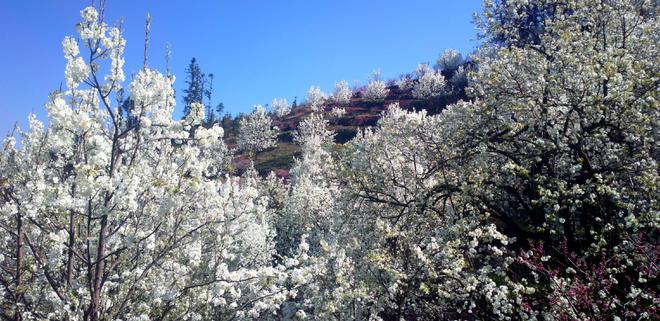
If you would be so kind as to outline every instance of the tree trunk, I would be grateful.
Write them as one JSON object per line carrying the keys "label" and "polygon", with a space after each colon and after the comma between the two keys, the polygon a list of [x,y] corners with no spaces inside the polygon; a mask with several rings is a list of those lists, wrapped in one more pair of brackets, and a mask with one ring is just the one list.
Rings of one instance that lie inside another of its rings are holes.
{"label": "tree trunk", "polygon": [[72,281],[73,265],[73,260],[74,254],[73,249],[75,240],[74,219],[74,214],[72,210],[69,217],[69,245],[67,265],[66,283],[67,289],[70,289]]}
{"label": "tree trunk", "polygon": [[99,320],[99,314],[101,297],[102,285],[102,281],[104,273],[104,262],[106,237],[107,219],[107,215],[103,215],[101,219],[101,227],[99,233],[99,239],[97,247],[97,253],[96,258],[97,262],[94,275],[94,280],[92,298],[90,309],[90,319],[93,321]]}
{"label": "tree trunk", "polygon": [[24,252],[24,235],[22,217],[20,213],[16,213],[17,233],[17,241],[16,258],[16,262],[15,281],[16,287],[14,295],[15,305],[15,313],[14,320],[18,321],[22,320],[22,294],[23,290],[22,277],[23,268]]}

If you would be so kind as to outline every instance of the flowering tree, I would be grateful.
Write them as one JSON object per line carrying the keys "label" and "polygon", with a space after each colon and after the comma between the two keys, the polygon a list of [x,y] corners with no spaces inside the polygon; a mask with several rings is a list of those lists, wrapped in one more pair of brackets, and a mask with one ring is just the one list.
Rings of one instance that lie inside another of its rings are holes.
{"label": "flowering tree", "polygon": [[334,107],[330,112],[330,114],[332,117],[339,118],[343,117],[346,113],[346,109],[344,108],[338,107]]}
{"label": "flowering tree", "polygon": [[458,88],[464,88],[468,86],[468,70],[463,66],[459,66],[451,77],[449,82],[450,82],[454,89],[455,90]]}
{"label": "flowering tree", "polygon": [[393,105],[380,121],[378,129],[364,133],[351,142],[350,155],[346,160],[347,196],[352,204],[351,226],[360,226],[358,234],[360,247],[351,257],[360,267],[360,277],[378,308],[378,314],[393,319],[419,317],[426,319],[443,319],[466,313],[478,305],[496,315],[502,313],[502,292],[493,280],[507,268],[502,258],[502,247],[508,239],[487,222],[480,220],[481,213],[470,206],[460,192],[461,181],[469,175],[469,169],[461,166],[462,160],[469,152],[445,146],[445,141],[451,134],[451,125],[456,119],[451,115],[430,117],[423,113],[406,112]]}
{"label": "flowering tree", "polygon": [[277,117],[281,117],[285,116],[291,112],[291,107],[288,103],[288,102],[285,98],[279,99],[275,99],[274,98],[271,104],[271,107],[273,111]]}
{"label": "flowering tree", "polygon": [[306,102],[310,107],[314,111],[320,111],[323,105],[327,99],[327,95],[317,86],[311,86],[308,91],[306,98]]}
{"label": "flowering tree", "polygon": [[411,74],[403,74],[397,79],[395,83],[399,88],[400,90],[407,91],[412,90],[414,84],[414,80]]}
{"label": "flowering tree", "polygon": [[439,56],[437,60],[436,66],[438,70],[445,71],[455,71],[464,61],[461,53],[453,49],[449,48],[442,52]]}
{"label": "flowering tree", "polygon": [[335,83],[334,91],[332,95],[332,98],[335,103],[339,105],[345,105],[349,104],[353,94],[351,89],[350,89],[347,81],[344,80],[339,82]]}
{"label": "flowering tree", "polygon": [[389,92],[386,85],[384,81],[380,80],[380,71],[376,70],[369,81],[365,90],[363,94],[363,97],[368,100],[373,100],[377,101],[385,99]]}
{"label": "flowering tree", "polygon": [[237,139],[237,143],[239,150],[245,151],[254,156],[259,152],[275,146],[278,132],[278,129],[272,125],[272,120],[264,108],[260,105],[255,105],[252,113],[244,117],[239,120],[239,131]]}
{"label": "flowering tree", "polygon": [[421,99],[425,99],[441,95],[444,91],[446,84],[445,79],[441,72],[432,69],[426,64],[420,64],[416,70],[417,80],[412,86],[412,93],[414,98]]}
{"label": "flowering tree", "polygon": [[[271,280],[283,279],[282,270],[271,266],[272,233],[267,221],[269,213],[253,182],[233,179],[215,180],[224,170],[225,147],[221,139],[222,129],[216,126],[207,129],[202,126],[203,108],[195,103],[186,120],[174,121],[171,116],[174,105],[173,79],[145,66],[137,73],[128,88],[134,104],[130,116],[139,121],[130,123],[118,112],[118,103],[111,102],[124,81],[122,52],[124,41],[118,28],[107,26],[94,8],[88,7],[81,12],[83,20],[78,26],[79,38],[67,37],[63,43],[67,63],[65,73],[66,90],[54,93],[47,104],[48,126],[30,116],[30,131],[20,132],[20,145],[11,137],[5,140],[0,162],[0,224],[2,228],[0,264],[0,315],[3,319],[20,320],[66,319],[70,320],[149,319],[172,320],[176,319],[255,318],[264,311],[275,309],[285,294]],[[80,54],[79,43],[85,46],[87,60]],[[104,77],[99,70],[109,70]],[[109,66],[101,68],[108,59]]]}
{"label": "flowering tree", "polygon": [[294,141],[301,145],[303,153],[302,158],[296,161],[290,172],[291,178],[291,193],[286,207],[287,215],[292,221],[286,225],[290,228],[296,230],[298,235],[304,234],[311,236],[310,241],[317,245],[321,237],[313,234],[318,233],[327,233],[329,226],[333,222],[338,210],[334,208],[334,201],[338,193],[337,187],[333,178],[336,172],[335,166],[330,151],[333,145],[334,132],[327,130],[327,122],[320,114],[312,114],[300,123]]}
{"label": "flowering tree", "polygon": [[[657,131],[658,107],[655,91],[657,8],[651,1],[579,1],[567,3],[559,1],[487,1],[482,26],[492,38],[479,56],[469,92],[477,99],[450,106],[437,116],[406,112],[392,106],[374,131],[366,131],[350,142],[339,161],[342,217],[336,220],[332,238],[318,263],[316,285],[327,288],[305,290],[307,301],[317,304],[302,310],[330,319],[517,319],[530,320],[657,319],[657,281],[659,258],[657,243]],[[527,19],[537,25],[532,42],[526,26],[516,23]]]}
{"label": "flowering tree", "polygon": [[[658,302],[657,292],[646,280],[657,272],[657,255],[638,256],[631,241],[639,234],[650,237],[641,239],[642,247],[653,249],[657,241],[656,185],[658,181],[656,140],[658,112],[655,72],[657,44],[657,4],[649,1],[565,1],[529,1],[487,2],[481,24],[496,55],[479,59],[471,90],[480,99],[464,109],[470,120],[462,122],[470,135],[460,143],[485,152],[487,163],[474,173],[473,179],[480,188],[473,191],[481,206],[500,222],[506,232],[522,240],[530,239],[544,243],[544,262],[520,278],[542,292],[529,295],[524,314],[528,317],[536,317],[545,313],[567,319],[606,319],[655,318],[646,309]],[[580,295],[583,300],[595,302],[602,293],[617,302],[606,309],[598,304],[579,306],[567,298],[568,289],[580,283],[588,283],[586,276],[599,269],[599,261],[604,269],[600,286],[584,288]],[[540,271],[554,271],[541,280],[534,278]],[[566,267],[576,270],[580,263],[588,264],[577,275]],[[606,268],[615,261],[628,263]],[[604,283],[610,281],[614,284],[611,288]]]}

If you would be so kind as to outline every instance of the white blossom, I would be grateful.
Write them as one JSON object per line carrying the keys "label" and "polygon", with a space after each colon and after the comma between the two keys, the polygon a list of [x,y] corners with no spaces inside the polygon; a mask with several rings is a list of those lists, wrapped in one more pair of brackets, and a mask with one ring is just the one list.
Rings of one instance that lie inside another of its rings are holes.
{"label": "white blossom", "polygon": [[272,120],[261,105],[255,105],[252,113],[239,120],[239,134],[237,140],[238,149],[252,153],[257,153],[271,147],[275,146],[278,130],[272,124]]}
{"label": "white blossom", "polygon": [[335,83],[334,91],[332,95],[332,98],[335,103],[341,106],[349,104],[353,94],[351,89],[350,89],[347,81],[343,80]]}
{"label": "white blossom", "polygon": [[384,81],[380,80],[380,73],[377,69],[373,74],[370,81],[369,81],[365,90],[363,94],[363,97],[368,100],[374,100],[376,101],[385,99],[389,92],[386,85]]}
{"label": "white blossom", "polygon": [[290,106],[285,98],[281,98],[283,99],[273,99],[272,104],[271,102],[271,107],[273,111],[277,117],[283,117],[290,113],[291,111],[291,106]]}
{"label": "white blossom", "polygon": [[450,48],[451,49],[447,49],[440,54],[437,60],[437,64],[436,65],[439,70],[445,71],[449,71],[456,70],[463,62],[463,58],[460,52]]}
{"label": "white blossom", "polygon": [[435,71],[425,64],[420,64],[418,67],[416,72],[418,76],[417,82],[414,83],[412,91],[413,96],[418,99],[424,99],[441,95],[444,91],[446,83],[444,76],[442,75],[440,71]]}
{"label": "white blossom", "polygon": [[313,111],[320,111],[323,105],[327,99],[327,95],[317,86],[311,86],[308,91],[305,99],[307,103]]}

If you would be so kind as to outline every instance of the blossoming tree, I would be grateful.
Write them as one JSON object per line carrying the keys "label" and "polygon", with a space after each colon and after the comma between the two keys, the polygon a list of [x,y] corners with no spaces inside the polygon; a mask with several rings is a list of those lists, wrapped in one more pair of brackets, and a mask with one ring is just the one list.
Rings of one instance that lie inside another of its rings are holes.
{"label": "blossoming tree", "polygon": [[416,71],[417,81],[412,86],[412,93],[414,98],[421,99],[425,99],[441,95],[444,91],[446,84],[445,78],[439,70],[434,70],[427,65],[429,64],[420,64]]}
{"label": "blossoming tree", "polygon": [[349,86],[347,81],[344,80],[339,82],[335,83],[334,92],[333,90],[332,99],[333,101],[340,106],[344,106],[347,105],[352,97],[353,93]]}
{"label": "blossoming tree", "polygon": [[283,117],[287,115],[291,112],[291,107],[286,99],[287,98],[276,99],[278,98],[274,99],[273,100],[271,104],[271,108],[274,113],[277,117]]}
{"label": "blossoming tree", "polygon": [[322,109],[323,105],[327,99],[327,94],[322,91],[319,86],[311,86],[308,91],[305,100],[312,110],[313,111],[318,111]]}
{"label": "blossoming tree", "polygon": [[437,69],[443,71],[452,71],[457,69],[464,61],[461,53],[453,49],[450,48],[443,51],[438,57],[436,64]]}
{"label": "blossoming tree", "polygon": [[363,96],[366,100],[380,101],[384,100],[387,96],[389,92],[385,83],[385,82],[380,79],[380,71],[376,70],[370,78],[364,91]]}
{"label": "blossoming tree", "polygon": [[271,117],[261,105],[256,105],[252,113],[244,117],[239,120],[239,131],[237,139],[237,146],[239,150],[247,152],[254,158],[259,152],[275,146],[278,130],[275,126],[273,126]]}
{"label": "blossoming tree", "polygon": [[274,281],[282,278],[282,271],[271,264],[273,234],[268,222],[269,211],[254,182],[224,176],[226,149],[222,140],[222,129],[216,125],[211,128],[202,127],[203,107],[195,103],[186,120],[174,121],[171,116],[174,105],[173,77],[163,75],[145,65],[134,77],[127,89],[134,104],[130,116],[139,121],[130,122],[118,112],[118,102],[113,102],[124,81],[122,54],[125,42],[119,29],[103,23],[101,14],[91,6],[81,12],[83,20],[78,26],[78,38],[66,37],[63,44],[66,61],[65,90],[52,94],[47,104],[48,126],[31,116],[29,131],[20,132],[20,145],[11,137],[5,140],[0,162],[0,224],[2,228],[0,264],[0,316],[5,319],[20,320],[66,319],[73,320],[215,319],[219,317],[252,319],[275,306],[285,295]]}

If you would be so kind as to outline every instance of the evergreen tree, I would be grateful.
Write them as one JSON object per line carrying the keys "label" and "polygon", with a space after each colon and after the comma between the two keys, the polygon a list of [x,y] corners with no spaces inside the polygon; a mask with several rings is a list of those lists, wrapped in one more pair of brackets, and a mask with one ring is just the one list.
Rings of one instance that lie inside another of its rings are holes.
{"label": "evergreen tree", "polygon": [[205,106],[206,110],[206,116],[207,114],[206,122],[208,125],[212,125],[216,120],[215,110],[213,109],[212,104],[213,82],[214,76],[211,72],[207,77],[209,85],[208,89],[204,90],[204,93],[207,99],[207,105]]}
{"label": "evergreen tree", "polygon": [[291,109],[294,110],[298,107],[297,99],[297,95],[296,97],[295,95],[294,100],[292,104]]}
{"label": "evergreen tree", "polygon": [[217,105],[215,110],[219,118],[219,116],[224,112],[225,108],[224,104],[225,103],[221,102]]}
{"label": "evergreen tree", "polygon": [[190,112],[190,107],[192,103],[197,102],[203,102],[204,89],[203,91],[205,78],[197,62],[196,58],[193,57],[191,60],[189,65],[185,71],[187,75],[186,82],[185,82],[188,86],[184,91],[184,119]]}

